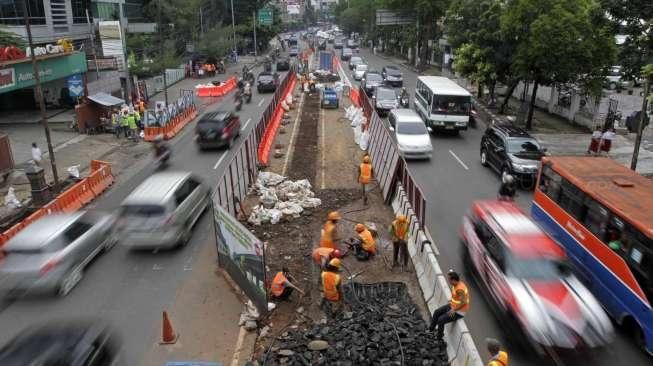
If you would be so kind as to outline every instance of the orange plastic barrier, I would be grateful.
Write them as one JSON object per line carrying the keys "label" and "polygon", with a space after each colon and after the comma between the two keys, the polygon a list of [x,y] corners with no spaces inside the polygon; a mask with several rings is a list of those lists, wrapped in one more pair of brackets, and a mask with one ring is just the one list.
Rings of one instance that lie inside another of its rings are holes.
{"label": "orange plastic barrier", "polygon": [[356,107],[360,107],[361,106],[360,101],[360,97],[358,89],[352,87],[350,91],[350,97],[351,101]]}
{"label": "orange plastic barrier", "polygon": [[8,241],[24,228],[33,222],[44,216],[60,212],[74,212],[90,202],[97,197],[113,183],[114,177],[111,172],[111,167],[109,163],[97,160],[91,161],[91,172],[89,176],[76,183],[58,196],[53,200],[4,232],[0,234],[0,247]]}
{"label": "orange plastic barrier", "polygon": [[[283,109],[281,107],[281,102],[275,107],[275,111],[265,131],[262,139],[259,145],[257,152],[259,162],[264,165],[267,165],[269,161],[269,154],[275,137],[284,113]],[[296,77],[293,73],[292,79],[284,91],[283,96],[280,100],[284,99],[291,93],[295,86]]]}
{"label": "orange plastic barrier", "polygon": [[228,79],[222,84],[218,86],[204,86],[196,87],[196,95],[199,97],[217,97],[222,96],[226,94],[235,88],[237,84],[236,80],[237,79],[233,76]]}
{"label": "orange plastic barrier", "polygon": [[156,136],[163,135],[164,139],[171,139],[177,134],[198,115],[197,108],[193,105],[188,108],[174,117],[163,127],[145,127],[144,134],[144,140],[149,141],[153,141]]}

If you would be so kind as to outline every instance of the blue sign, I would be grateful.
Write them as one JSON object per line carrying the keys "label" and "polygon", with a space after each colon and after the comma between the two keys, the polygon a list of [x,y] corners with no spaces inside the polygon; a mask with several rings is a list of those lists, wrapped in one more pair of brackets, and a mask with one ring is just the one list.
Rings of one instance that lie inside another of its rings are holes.
{"label": "blue sign", "polygon": [[184,361],[169,361],[171,362],[166,362],[165,366],[223,366],[223,364],[221,363],[207,362]]}
{"label": "blue sign", "polygon": [[84,89],[83,82],[81,74],[76,74],[69,76],[67,79],[69,94],[72,97],[79,97],[84,95]]}

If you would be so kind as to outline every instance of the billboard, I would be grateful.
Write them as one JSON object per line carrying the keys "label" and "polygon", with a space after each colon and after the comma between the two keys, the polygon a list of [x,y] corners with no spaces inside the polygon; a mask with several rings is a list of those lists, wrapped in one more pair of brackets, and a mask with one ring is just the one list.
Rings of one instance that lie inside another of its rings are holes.
{"label": "billboard", "polygon": [[122,40],[123,32],[119,21],[100,21],[98,26],[103,55],[106,57],[115,57],[122,68],[126,64],[124,58],[124,53]]}
{"label": "billboard", "polygon": [[236,219],[232,216],[216,201],[218,195],[214,195],[213,204],[214,223],[218,250],[218,260],[221,267],[225,269],[246,295],[250,298],[261,314],[267,313],[267,300],[265,272],[264,248],[263,243]]}
{"label": "billboard", "polygon": [[411,24],[415,23],[415,19],[414,15],[406,14],[399,13],[387,10],[376,10],[376,25],[382,26],[383,25],[402,25]]}

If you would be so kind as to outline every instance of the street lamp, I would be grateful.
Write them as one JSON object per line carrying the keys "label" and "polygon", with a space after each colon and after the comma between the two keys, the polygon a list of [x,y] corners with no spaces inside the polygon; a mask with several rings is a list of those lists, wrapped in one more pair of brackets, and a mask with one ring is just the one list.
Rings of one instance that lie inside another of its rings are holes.
{"label": "street lamp", "polygon": [[235,27],[235,22],[234,9],[233,0],[230,0],[231,6],[232,27],[233,35],[233,39],[234,51],[237,56],[236,34]]}

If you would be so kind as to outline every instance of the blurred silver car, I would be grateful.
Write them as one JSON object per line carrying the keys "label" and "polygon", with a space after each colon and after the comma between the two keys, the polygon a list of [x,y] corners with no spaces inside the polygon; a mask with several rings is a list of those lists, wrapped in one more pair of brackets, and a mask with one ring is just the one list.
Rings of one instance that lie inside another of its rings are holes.
{"label": "blurred silver car", "polygon": [[421,118],[415,111],[408,109],[395,109],[390,111],[388,118],[392,130],[394,131],[400,155],[407,159],[429,159],[432,157],[433,149],[428,129]]}
{"label": "blurred silver car", "polygon": [[108,250],[116,243],[112,233],[112,226],[114,218],[110,215],[93,212],[78,211],[70,214],[54,214],[41,218],[24,229],[2,247],[4,257],[0,262],[0,288],[5,295],[11,297],[32,293],[52,292],[62,296],[67,295],[82,279],[85,267],[101,252]]}
{"label": "blurred silver car", "polygon": [[196,177],[192,174],[187,172],[162,172],[150,176],[127,197],[120,206],[116,225],[118,238],[121,243],[134,249],[149,249],[170,248],[187,243],[192,235],[193,226],[207,207],[211,199],[210,190]]}

